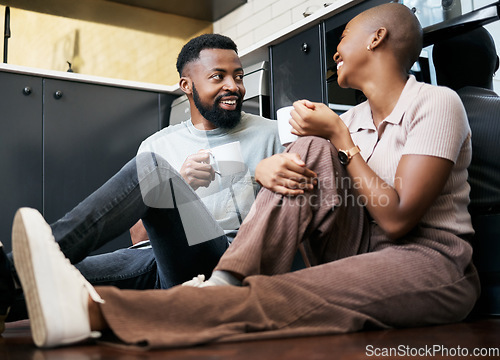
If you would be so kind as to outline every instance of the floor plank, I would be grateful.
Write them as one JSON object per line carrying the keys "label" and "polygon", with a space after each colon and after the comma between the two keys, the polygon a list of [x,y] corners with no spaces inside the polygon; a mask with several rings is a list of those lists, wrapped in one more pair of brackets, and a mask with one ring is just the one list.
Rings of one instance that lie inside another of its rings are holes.
{"label": "floor plank", "polygon": [[[294,360],[331,359],[350,360],[371,359],[450,359],[454,358],[467,359],[500,359],[500,319],[491,317],[472,320],[456,324],[407,329],[396,329],[377,331],[370,331],[348,334],[246,342],[218,344],[182,349],[158,350],[146,352],[139,352],[102,345],[89,344],[46,350],[36,349],[32,342],[28,321],[7,324],[7,328],[0,340],[0,359],[5,360],[98,360],[115,359],[126,360],[145,359],[188,360],[199,359],[244,360],[289,359]],[[474,349],[491,349],[490,357],[483,351],[483,356],[471,356]],[[470,356],[457,356],[464,355],[466,351]]]}

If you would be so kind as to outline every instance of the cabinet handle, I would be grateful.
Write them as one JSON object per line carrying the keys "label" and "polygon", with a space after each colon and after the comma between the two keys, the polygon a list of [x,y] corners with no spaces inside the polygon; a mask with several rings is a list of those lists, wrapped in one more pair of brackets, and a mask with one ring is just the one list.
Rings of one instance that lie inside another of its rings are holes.
{"label": "cabinet handle", "polygon": [[57,100],[58,99],[62,98],[63,95],[62,91],[58,90],[56,92],[55,90],[54,96]]}
{"label": "cabinet handle", "polygon": [[24,86],[23,93],[23,94],[27,96],[31,94],[32,90],[31,87],[27,86],[25,88]]}
{"label": "cabinet handle", "polygon": [[303,43],[301,47],[301,50],[305,53],[309,52],[310,48],[308,44],[307,43]]}

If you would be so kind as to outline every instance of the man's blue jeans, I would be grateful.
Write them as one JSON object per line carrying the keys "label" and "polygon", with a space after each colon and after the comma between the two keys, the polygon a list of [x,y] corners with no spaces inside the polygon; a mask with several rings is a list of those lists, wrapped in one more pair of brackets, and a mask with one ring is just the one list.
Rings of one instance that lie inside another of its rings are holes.
{"label": "man's blue jeans", "polygon": [[[112,285],[122,288],[137,289],[168,288],[186,281],[199,274],[209,275],[228,246],[228,242],[225,236],[195,245],[189,247],[178,210],[174,208],[164,209],[147,207],[144,202],[139,184],[137,164],[143,164],[133,159],[124,166],[118,173],[61,219],[51,225],[53,233],[63,252],[92,284],[101,285]],[[141,218],[148,234],[153,249],[122,249],[111,253],[87,257],[94,250],[131,228]],[[168,163],[157,156],[153,156],[155,161],[151,166],[172,168]],[[176,182],[182,182],[186,192],[191,192],[190,196],[196,196],[194,192],[176,171]],[[170,186],[165,183],[159,186]],[[162,179],[163,183],[169,179]]]}
{"label": "man's blue jeans", "polygon": [[[144,203],[139,183],[137,164],[145,164],[132,159],[119,172],[62,218],[51,225],[54,236],[64,254],[82,273],[93,285],[110,285],[125,289],[141,289],[168,288],[182,283],[199,274],[209,276],[228,246],[228,238],[224,236],[192,246],[188,244],[178,210],[174,208],[165,209],[148,207]],[[100,255],[88,256],[93,251],[130,229],[141,218],[148,233],[152,248],[146,249],[121,249],[114,252]],[[165,160],[153,155],[154,162],[149,161],[149,166],[153,168],[168,169],[169,174],[175,174],[172,180],[182,187],[184,197],[197,198],[196,194],[182,178]],[[14,321],[26,318],[27,314],[23,294],[19,293],[6,321]],[[169,186],[169,179],[162,179],[158,186],[161,189]],[[12,262],[12,252],[8,255]],[[206,211],[199,215],[206,215]]]}

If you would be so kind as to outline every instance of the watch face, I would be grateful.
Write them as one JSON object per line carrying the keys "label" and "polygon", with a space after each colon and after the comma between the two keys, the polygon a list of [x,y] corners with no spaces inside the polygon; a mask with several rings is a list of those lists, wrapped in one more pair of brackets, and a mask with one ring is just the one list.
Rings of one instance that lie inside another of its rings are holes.
{"label": "watch face", "polygon": [[344,165],[347,165],[349,161],[349,158],[348,153],[342,150],[338,152],[338,155],[340,163]]}

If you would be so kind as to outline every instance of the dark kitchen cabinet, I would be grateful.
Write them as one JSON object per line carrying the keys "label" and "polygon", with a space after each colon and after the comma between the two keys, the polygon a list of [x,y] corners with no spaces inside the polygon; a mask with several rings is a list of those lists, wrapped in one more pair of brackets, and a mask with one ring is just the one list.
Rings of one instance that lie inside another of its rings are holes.
{"label": "dark kitchen cabinet", "polygon": [[302,99],[307,99],[318,102],[324,102],[325,96],[324,64],[323,25],[322,23],[278,44],[270,47],[272,107],[271,111],[275,119],[276,110],[284,106],[291,105],[294,101]]}
{"label": "dark kitchen cabinet", "polygon": [[[45,96],[44,111],[44,215],[49,223],[57,220],[95,190],[118,171],[126,162],[133,158],[142,140],[159,129],[158,93],[52,79],[44,79]],[[130,236],[126,233],[101,250],[110,250],[120,246],[130,245]]]}
{"label": "dark kitchen cabinet", "polygon": [[340,88],[337,82],[336,67],[333,57],[345,26],[352,18],[367,9],[388,2],[388,0],[368,0],[359,3],[334,15],[327,19],[269,48],[269,55],[271,66],[271,113],[275,119],[276,110],[281,107],[291,105],[295,100],[306,99],[327,104],[335,111],[340,114],[346,110],[364,100],[364,96],[360,91]]}
{"label": "dark kitchen cabinet", "polygon": [[7,251],[10,251],[12,221],[16,210],[20,206],[28,206],[42,211],[43,182],[42,131],[42,79],[38,77],[0,72],[0,109],[1,113],[0,128],[0,194],[1,210],[0,223],[0,240],[4,245]]}
{"label": "dark kitchen cabinet", "polygon": [[[0,233],[6,249],[10,251],[10,231],[13,214],[18,207],[29,206],[39,209],[49,223],[57,220],[100,186],[113,175],[128,161],[134,157],[141,141],[168,123],[170,104],[175,96],[158,92],[48,78],[31,77],[37,81],[29,96],[23,94],[24,82],[18,79],[20,91],[2,81],[0,87],[3,102],[8,104],[9,113],[4,112],[4,131],[0,135],[2,150],[0,157],[0,166],[23,181],[2,175],[0,186],[2,190],[2,199],[7,199],[8,208],[3,200],[2,209],[9,215],[2,218]],[[130,245],[130,235],[126,232],[121,236],[96,252],[100,253]],[[31,78],[23,75],[0,72],[0,79],[7,78],[17,79]],[[15,139],[10,133],[17,134]]]}

